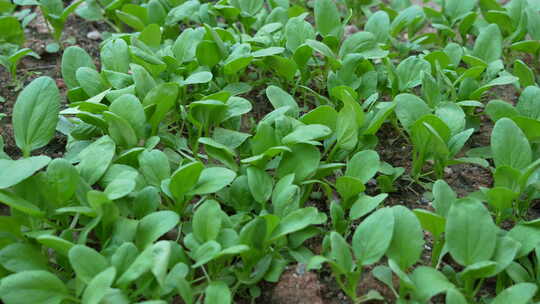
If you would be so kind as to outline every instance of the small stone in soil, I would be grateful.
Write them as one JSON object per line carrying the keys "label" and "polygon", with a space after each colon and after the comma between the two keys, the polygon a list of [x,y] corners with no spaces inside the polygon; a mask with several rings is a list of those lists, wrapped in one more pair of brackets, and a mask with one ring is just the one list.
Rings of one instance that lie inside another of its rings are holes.
{"label": "small stone in soil", "polygon": [[101,40],[101,33],[97,31],[92,31],[87,34],[87,38],[93,40]]}

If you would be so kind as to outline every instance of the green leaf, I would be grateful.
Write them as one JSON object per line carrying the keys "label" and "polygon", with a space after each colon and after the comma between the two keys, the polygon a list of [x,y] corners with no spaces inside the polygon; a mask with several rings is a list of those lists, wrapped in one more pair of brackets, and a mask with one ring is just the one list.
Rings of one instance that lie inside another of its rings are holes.
{"label": "green leaf", "polygon": [[73,243],[63,238],[54,235],[44,234],[45,235],[41,235],[36,238],[37,241],[45,246],[54,250],[59,254],[63,256],[68,257],[69,252],[71,248],[75,246]]}
{"label": "green leaf", "polygon": [[216,240],[220,232],[222,223],[221,216],[222,212],[220,206],[218,202],[214,200],[210,200],[205,202],[200,206],[196,210],[193,217],[192,224],[193,229],[193,233],[196,238],[200,243],[204,243],[212,240]]}
{"label": "green leaf", "polygon": [[51,160],[49,157],[43,155],[33,157],[20,159],[16,160],[6,159],[0,159],[0,171],[3,173],[0,177],[0,189],[8,188],[17,184],[31,176],[36,172],[48,165]]}
{"label": "green leaf", "polygon": [[476,39],[472,55],[481,59],[487,63],[500,59],[502,52],[502,35],[500,30],[497,24],[490,24],[482,30]]}
{"label": "green leaf", "polygon": [[53,304],[60,304],[65,298],[69,297],[68,290],[64,284],[59,278],[47,271],[36,270],[34,271],[23,271],[9,276],[2,279],[0,286],[0,299],[6,304],[25,304],[30,303]]}
{"label": "green leaf", "polygon": [[156,87],[151,90],[145,97],[143,101],[143,105],[147,106],[155,103],[156,107],[152,114],[149,118],[148,121],[152,127],[152,135],[158,134],[157,133],[159,126],[163,121],[169,111],[176,103],[178,95],[179,89],[177,84],[173,83],[163,83]]}
{"label": "green leaf", "polygon": [[358,54],[362,56],[367,59],[378,59],[386,57],[388,55],[388,51],[383,51],[379,46],[376,38],[373,33],[367,32],[357,32],[346,39],[343,43],[339,51],[339,57],[342,58],[349,54]]}
{"label": "green leaf", "polygon": [[80,280],[86,284],[89,284],[96,275],[103,271],[109,266],[106,258],[92,248],[82,245],[74,245],[69,251],[68,257],[71,264],[77,276]]}
{"label": "green leaf", "polygon": [[63,79],[69,89],[72,89],[80,85],[76,77],[76,73],[79,68],[84,67],[90,68],[96,71],[96,67],[91,56],[83,49],[77,46],[71,46],[66,48],[62,56],[61,69]]}
{"label": "green leaf", "polygon": [[369,213],[377,208],[389,195],[385,193],[382,193],[374,197],[366,195],[361,195],[353,204],[350,210],[349,215],[351,219],[355,220]]}
{"label": "green leaf", "polygon": [[183,196],[193,189],[199,180],[200,176],[204,169],[204,165],[199,162],[193,162],[185,165],[179,168],[173,173],[169,186],[169,190],[177,200],[183,200]]}
{"label": "green leaf", "polygon": [[423,209],[415,209],[414,212],[420,223],[423,229],[428,231],[433,234],[433,238],[438,238],[444,231],[446,222],[445,218],[435,213],[432,213]]}
{"label": "green leaf", "polygon": [[468,266],[475,263],[489,260],[492,256],[496,247],[497,228],[494,224],[490,214],[487,210],[480,202],[470,199],[462,199],[453,204],[449,211],[446,224],[446,243],[449,251],[455,261],[464,266]]}
{"label": "green leaf", "polygon": [[513,74],[519,78],[520,85],[523,87],[532,86],[536,84],[535,75],[532,69],[527,66],[524,62],[518,59],[514,62],[513,70]]}
{"label": "green leaf", "polygon": [[431,111],[427,104],[420,98],[414,95],[410,94],[401,94],[396,96],[394,101],[397,105],[395,109],[396,115],[401,123],[405,129],[409,129],[415,122],[423,116],[431,113]]}
{"label": "green leaf", "polygon": [[311,24],[304,20],[303,16],[297,16],[299,17],[290,18],[287,23],[285,27],[286,46],[289,50],[293,52],[303,44],[309,39],[315,39],[315,32]]}
{"label": "green leaf", "polygon": [[292,212],[287,215],[281,220],[279,224],[273,232],[271,238],[273,240],[275,240],[282,236],[301,230],[311,225],[318,225],[326,222],[326,217],[322,218],[316,208],[312,207],[308,207],[306,208],[302,208]]}
{"label": "green leaf", "polygon": [[154,149],[150,151],[143,151],[138,157],[139,164],[139,168],[148,183],[153,186],[158,187],[160,186],[162,181],[170,177],[170,164],[166,154],[159,150]]}
{"label": "green leaf", "polygon": [[297,117],[299,112],[299,108],[296,102],[293,97],[282,89],[276,86],[269,86],[266,90],[266,95],[272,105],[276,109],[286,106],[290,107],[287,112],[294,117]]}
{"label": "green leaf", "polygon": [[474,9],[476,3],[475,2],[477,1],[471,0],[448,0],[445,2],[444,9],[444,14],[449,17],[452,19],[450,20],[455,20],[460,17],[461,17],[470,12]]}
{"label": "green leaf", "polygon": [[335,232],[330,232],[330,238],[331,250],[330,255],[337,265],[342,268],[342,270],[346,273],[350,272],[354,270],[353,260],[349,245],[346,241],[340,234]]}
{"label": "green leaf", "polygon": [[205,294],[204,303],[207,304],[227,304],[232,303],[232,298],[230,290],[225,282],[221,281],[212,281],[205,290]]}
{"label": "green leaf", "polygon": [[109,289],[114,281],[116,274],[116,269],[113,267],[109,267],[98,274],[90,281],[84,292],[82,296],[82,304],[98,304],[105,298],[106,294],[104,291]]}
{"label": "green leaf", "polygon": [[143,107],[138,98],[130,94],[126,94],[119,97],[113,101],[109,107],[109,111],[121,117],[127,121],[136,134],[139,139],[145,139],[145,127],[146,119]]}
{"label": "green leaf", "polygon": [[228,185],[233,181],[237,174],[232,170],[220,167],[213,167],[211,168],[205,168],[201,173],[198,181],[194,189],[186,193],[189,195],[200,195],[214,193],[222,189]]}
{"label": "green leaf", "polygon": [[320,150],[313,146],[306,144],[298,144],[291,147],[291,152],[285,152],[277,169],[278,176],[280,178],[292,173],[295,173],[295,181],[303,181],[311,175],[316,172],[317,169],[320,162]]}
{"label": "green leaf", "polygon": [[540,120],[540,88],[536,86],[530,86],[525,88],[521,94],[517,103],[516,108],[517,112],[522,115],[531,118],[535,120]]}
{"label": "green leaf", "polygon": [[499,294],[497,296],[492,302],[492,304],[504,304],[508,303],[517,304],[525,304],[530,302],[534,296],[538,288],[536,284],[528,283],[519,283],[504,290]]}
{"label": "green leaf", "polygon": [[39,77],[31,82],[21,93],[18,97],[13,110],[13,127],[17,146],[22,150],[25,156],[29,156],[31,151],[46,146],[54,136],[58,119],[60,100],[59,91],[53,79],[49,77]]}
{"label": "green leaf", "polygon": [[300,143],[304,143],[318,145],[320,144],[316,140],[328,137],[332,133],[331,129],[323,125],[313,124],[310,125],[301,125],[295,128],[293,132],[287,135],[282,139],[282,143],[286,145],[292,145]]}
{"label": "green leaf", "polygon": [[163,235],[178,225],[180,219],[178,214],[172,211],[159,211],[150,214],[141,219],[137,227],[136,243],[138,247],[143,249],[150,245],[158,239]]}
{"label": "green leaf", "polygon": [[115,284],[121,287],[125,287],[138,278],[142,275],[148,272],[151,268],[153,264],[153,247],[149,245],[146,249],[137,256],[125,271],[118,279]]}
{"label": "green leaf", "polygon": [[0,19],[0,41],[5,41],[5,42],[14,44],[21,45],[25,42],[25,38],[23,29],[20,24],[17,18],[13,16],[2,16]]}
{"label": "green leaf", "polygon": [[446,278],[444,274],[436,270],[436,269],[424,266],[420,266],[414,270],[411,276],[412,281],[416,287],[415,294],[415,298],[417,298],[419,302],[424,303],[428,302],[435,295],[450,289],[454,288],[454,285]]}
{"label": "green leaf", "polygon": [[101,49],[100,57],[102,65],[105,69],[123,73],[127,73],[129,70],[130,57],[128,45],[123,39],[118,38],[109,40]]}
{"label": "green leaf", "polygon": [[415,56],[411,56],[400,62],[396,69],[396,73],[398,77],[399,89],[400,91],[404,91],[415,87],[421,84],[423,72],[429,74],[431,71],[431,66],[429,62],[419,57]]}
{"label": "green leaf", "polygon": [[56,199],[58,204],[62,204],[72,198],[75,193],[80,180],[79,175],[75,167],[68,161],[62,158],[55,158],[48,166],[46,172],[51,197]]}
{"label": "green leaf", "polygon": [[394,218],[394,230],[391,243],[386,253],[387,256],[398,264],[401,269],[407,269],[418,261],[424,248],[424,236],[421,225],[414,213],[407,208],[402,206],[392,207]]}
{"label": "green leaf", "polygon": [[247,170],[248,185],[251,193],[257,202],[263,204],[270,199],[268,198],[272,195],[273,181],[272,177],[268,173],[261,169],[253,166],[249,166]]}
{"label": "green leaf", "polygon": [[529,143],[525,135],[519,127],[511,120],[507,118],[502,118],[496,122],[491,135],[491,146],[493,157],[496,167],[505,166],[509,166],[516,169],[524,169],[532,162],[532,151]]}
{"label": "green leaf", "polygon": [[82,178],[86,180],[89,185],[92,185],[100,179],[107,170],[115,154],[115,144],[109,136],[104,136],[99,139],[88,146],[80,152],[79,156],[82,160],[77,167]]}
{"label": "green leaf", "polygon": [[384,43],[388,40],[389,36],[390,28],[390,19],[388,14],[384,11],[377,11],[369,17],[365,25],[365,29],[367,32],[371,32],[379,43]]}
{"label": "green leaf", "polygon": [[101,74],[92,68],[86,67],[81,67],[76,70],[75,76],[77,81],[88,96],[94,96],[106,90],[107,86]]}
{"label": "green leaf", "polygon": [[355,255],[361,265],[368,265],[376,263],[387,251],[391,243],[394,229],[394,217],[392,209],[388,208],[382,208],[373,213],[361,222],[355,231],[352,240],[352,246]]}
{"label": "green leaf", "polygon": [[30,270],[47,270],[47,265],[48,261],[45,255],[41,253],[38,247],[25,243],[14,243],[4,247],[0,251],[0,265],[4,268],[12,272],[18,272]]}
{"label": "green leaf", "polygon": [[328,127],[332,130],[335,130],[338,116],[338,113],[332,106],[323,105],[316,108],[302,116],[300,120],[304,123],[309,125],[310,124],[319,124],[324,125]]}
{"label": "green leaf", "polygon": [[12,208],[29,215],[36,216],[43,216],[44,212],[37,206],[10,192],[4,190],[0,190],[0,202]]}
{"label": "green leaf", "polygon": [[363,184],[367,183],[370,179],[374,177],[380,167],[380,161],[379,156],[377,152],[373,150],[365,150],[356,153],[349,161],[347,164],[347,168],[344,175],[357,178],[362,181]]}
{"label": "green leaf", "polygon": [[335,3],[331,0],[316,0],[314,5],[314,9],[315,21],[318,32],[324,37],[330,35],[335,37],[340,38],[343,33],[343,27],[341,23],[339,12]]}

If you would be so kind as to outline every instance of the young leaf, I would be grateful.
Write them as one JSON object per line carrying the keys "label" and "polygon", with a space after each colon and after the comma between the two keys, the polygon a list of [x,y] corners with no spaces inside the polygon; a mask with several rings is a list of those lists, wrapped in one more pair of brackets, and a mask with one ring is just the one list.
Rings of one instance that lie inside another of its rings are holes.
{"label": "young leaf", "polygon": [[25,271],[13,274],[2,279],[0,286],[0,299],[6,304],[20,304],[31,303],[54,304],[60,304],[65,298],[69,297],[68,290],[62,281],[57,277],[49,272],[40,270]]}
{"label": "young leaf", "polygon": [[98,274],[90,281],[84,292],[82,296],[82,304],[99,304],[106,295],[104,291],[111,287],[116,275],[116,269],[113,267],[109,267]]}
{"label": "young leaf", "polygon": [[535,284],[529,283],[519,283],[504,290],[499,294],[497,296],[492,302],[494,304],[503,304],[507,303],[520,304],[524,304],[529,303],[535,294],[538,288]]}
{"label": "young leaf", "polygon": [[206,168],[201,172],[200,177],[195,188],[187,193],[189,195],[198,195],[214,193],[222,189],[228,185],[233,181],[237,174],[232,170],[220,167],[213,167],[211,168]]}
{"label": "young leaf", "polygon": [[264,204],[269,199],[272,194],[273,182],[272,177],[268,173],[261,169],[253,166],[249,166],[247,170],[248,185],[251,193],[257,202]]}
{"label": "young leaf", "polygon": [[391,243],[394,229],[394,217],[392,209],[388,208],[383,208],[375,212],[362,221],[354,233],[352,241],[353,252],[361,265],[369,265],[375,263],[385,254]]}
{"label": "young leaf", "polygon": [[339,12],[335,3],[331,0],[316,0],[314,7],[315,21],[318,32],[323,36],[327,36],[331,35],[337,38],[340,38],[343,32],[343,27],[340,19]]}
{"label": "young leaf", "polygon": [[14,243],[5,247],[0,250],[0,265],[7,270],[14,272],[18,272],[32,270],[47,270],[47,264],[48,262],[46,256],[40,252],[39,247],[34,246],[26,243]]}
{"label": "young leaf", "polygon": [[424,235],[419,221],[413,212],[407,208],[402,206],[396,206],[392,208],[394,216],[394,229],[392,241],[386,253],[387,256],[398,264],[401,269],[405,270],[417,262],[424,248]]}
{"label": "young leaf", "polygon": [[141,219],[139,223],[137,228],[137,232],[136,243],[139,248],[145,248],[161,237],[163,235],[178,225],[180,219],[177,213],[170,211],[159,211],[150,214]]}
{"label": "young leaf", "polygon": [[222,212],[220,206],[218,202],[214,200],[210,200],[205,202],[200,206],[197,209],[194,214],[192,222],[193,229],[193,233],[195,237],[200,243],[204,243],[208,241],[215,240],[218,236],[220,232],[221,228],[221,216]]}
{"label": "young leaf", "polygon": [[0,189],[8,188],[17,184],[31,176],[36,172],[47,166],[51,160],[49,157],[42,155],[33,157],[16,160],[6,159],[0,159],[0,171],[4,173],[0,177]]}
{"label": "young leaf", "polygon": [[80,152],[79,156],[81,161],[77,167],[82,178],[86,180],[89,185],[92,185],[100,179],[107,170],[115,154],[115,144],[109,136],[104,136],[99,139],[88,146]]}
{"label": "young leaf", "polygon": [[463,199],[453,204],[449,211],[446,224],[446,242],[449,251],[453,258],[461,265],[466,266],[471,265],[475,263],[489,260],[493,255],[496,245],[497,229],[487,209],[479,202],[472,199]]}
{"label": "young leaf", "polygon": [[505,166],[509,166],[516,169],[524,169],[532,162],[532,151],[529,143],[523,131],[511,120],[507,118],[502,118],[496,122],[491,135],[491,146],[493,157],[496,167]]}
{"label": "young leaf", "polygon": [[376,174],[380,167],[380,161],[379,156],[377,152],[373,150],[365,150],[357,153],[349,160],[345,174],[345,175],[357,178],[365,184]]}
{"label": "young leaf", "polygon": [[82,280],[83,283],[89,284],[93,278],[108,267],[108,261],[99,253],[93,249],[89,247],[82,245],[76,245],[70,249],[68,257],[73,268],[78,278]]}
{"label": "young leaf", "polygon": [[54,136],[58,119],[60,100],[59,91],[53,79],[49,77],[39,77],[31,82],[21,93],[18,97],[13,110],[13,125],[16,143],[25,156],[29,156],[31,151],[45,146]]}
{"label": "young leaf", "polygon": [[502,52],[502,37],[501,32],[497,24],[490,24],[481,31],[476,40],[472,54],[474,56],[481,59],[487,63],[490,63],[496,60],[500,59]]}
{"label": "young leaf", "polygon": [[61,70],[63,79],[69,89],[72,89],[80,85],[76,77],[76,73],[79,68],[84,67],[90,68],[96,71],[96,67],[91,56],[83,49],[77,46],[71,46],[66,48],[62,56]]}
{"label": "young leaf", "polygon": [[232,300],[231,298],[231,294],[230,290],[225,282],[221,281],[212,281],[208,286],[205,291],[205,295],[204,304],[230,304]]}

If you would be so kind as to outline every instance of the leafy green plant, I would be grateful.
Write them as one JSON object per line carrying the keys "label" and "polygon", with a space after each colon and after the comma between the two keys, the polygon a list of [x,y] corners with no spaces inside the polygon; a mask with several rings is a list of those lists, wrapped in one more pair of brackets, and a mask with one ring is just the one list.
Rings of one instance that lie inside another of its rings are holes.
{"label": "leafy green plant", "polygon": [[[538,5],[531,1],[514,0],[503,6],[493,0],[471,1],[446,0],[440,5],[415,6],[411,1],[285,1],[281,0],[163,1],[75,1],[67,7],[57,1],[17,1],[17,5],[39,5],[59,44],[66,19],[74,11],[84,19],[106,21],[117,34],[105,35],[96,59],[78,45],[64,49],[60,69],[66,88],[65,104],[54,79],[42,76],[30,82],[17,98],[11,118],[17,150],[0,140],[0,201],[6,210],[0,218],[0,300],[7,304],[29,303],[232,303],[248,297],[255,304],[267,285],[276,283],[294,262],[298,271],[329,271],[340,289],[355,303],[377,300],[400,303],[427,303],[444,298],[446,303],[532,303],[537,300],[539,231],[530,211],[538,198],[538,96],[534,66],[523,52],[538,56]],[[13,76],[18,59],[32,52],[23,48],[25,13],[0,0],[0,46],[7,53],[0,59]],[[37,154],[57,135],[66,141],[65,151],[57,158]],[[359,292],[363,280],[372,276],[388,287],[389,295],[378,290]],[[515,105],[499,99],[483,102],[508,88],[519,97]],[[465,178],[471,169],[480,170],[483,188]],[[489,134],[489,147],[478,147],[477,139]],[[495,123],[491,135],[489,124],[484,113]],[[459,171],[449,175],[449,165]]]}

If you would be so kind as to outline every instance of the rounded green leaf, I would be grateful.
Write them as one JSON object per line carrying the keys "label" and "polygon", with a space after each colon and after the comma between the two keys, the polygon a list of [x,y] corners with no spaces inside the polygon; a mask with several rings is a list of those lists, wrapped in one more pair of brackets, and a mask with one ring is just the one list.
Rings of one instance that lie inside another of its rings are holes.
{"label": "rounded green leaf", "polygon": [[158,239],[163,235],[172,229],[178,224],[180,219],[178,214],[172,211],[159,211],[150,214],[141,219],[137,228],[137,232],[136,243],[139,248],[144,248],[151,244]]}
{"label": "rounded green leaf", "polygon": [[497,229],[488,211],[480,202],[470,199],[462,199],[453,204],[448,213],[445,231],[446,231],[446,241],[447,247],[454,260],[463,266],[467,266],[479,262],[489,260],[493,255],[496,245]]}
{"label": "rounded green leaf", "polygon": [[221,228],[221,215],[222,211],[218,202],[213,200],[205,201],[200,207],[198,207],[194,214],[192,224],[193,229],[193,233],[199,242],[204,243],[211,240],[215,240],[218,236]]}
{"label": "rounded green leaf", "polygon": [[40,252],[39,247],[24,243],[14,243],[5,247],[0,250],[0,265],[7,270],[14,272],[18,272],[30,270],[47,270],[47,265],[48,261],[46,256]]}
{"label": "rounded green leaf", "polygon": [[272,177],[268,173],[261,169],[253,166],[249,166],[247,170],[248,185],[251,193],[257,202],[264,204],[269,199],[272,194],[273,182]]}
{"label": "rounded green leaf", "polygon": [[508,303],[517,304],[524,304],[529,303],[535,294],[538,288],[536,284],[528,283],[519,283],[502,291],[492,302],[492,304],[510,304]]}
{"label": "rounded green leaf", "polygon": [[189,191],[193,189],[197,183],[201,174],[204,169],[204,165],[199,162],[193,162],[183,166],[179,168],[173,173],[169,186],[170,191],[176,199],[182,199],[185,194]]}
{"label": "rounded green leaf", "polygon": [[370,179],[374,177],[380,167],[380,160],[379,156],[377,152],[373,150],[366,150],[357,153],[351,158],[347,164],[345,175],[357,178],[362,181],[363,184],[367,183]]}
{"label": "rounded green leaf", "polygon": [[62,56],[61,69],[62,77],[68,88],[71,89],[80,86],[80,85],[76,77],[76,73],[79,68],[84,67],[90,68],[96,71],[96,67],[92,58],[85,50],[77,46],[71,46],[66,48]]}
{"label": "rounded green leaf", "polygon": [[205,291],[205,295],[204,304],[227,304],[231,303],[232,299],[230,290],[226,283],[222,281],[212,281],[208,286]]}
{"label": "rounded green leaf", "polygon": [[532,159],[532,152],[531,147],[524,133],[511,119],[506,118],[502,118],[497,121],[491,135],[491,147],[493,155],[493,159],[496,167],[505,166],[509,166],[515,169],[523,169],[531,163]]}
{"label": "rounded green leaf", "polygon": [[356,257],[361,265],[369,265],[375,263],[385,254],[391,243],[394,229],[394,215],[392,209],[388,208],[381,208],[362,221],[355,231],[353,236],[352,243],[353,250]]}
{"label": "rounded green leaf", "polygon": [[49,272],[40,270],[33,271],[25,271],[10,275],[2,279],[0,286],[0,299],[6,304],[26,304],[30,303],[51,304],[60,304],[63,300],[69,296],[68,290],[62,281],[57,277]]}
{"label": "rounded green leaf", "polygon": [[392,208],[394,216],[394,230],[391,243],[386,254],[389,258],[394,260],[399,265],[401,269],[405,270],[417,262],[424,248],[424,234],[420,222],[413,212],[407,208],[402,206],[396,206]]}
{"label": "rounded green leaf", "polygon": [[4,189],[15,185],[22,181],[31,176],[36,172],[40,170],[48,164],[52,160],[48,157],[42,155],[33,157],[16,160],[4,159],[0,159],[0,172],[3,172],[0,176],[0,189]]}
{"label": "rounded green leaf", "polygon": [[205,168],[201,173],[197,184],[193,190],[188,192],[189,195],[200,195],[214,193],[222,189],[228,185],[233,181],[237,174],[232,170],[220,167]]}
{"label": "rounded green leaf", "polygon": [[116,275],[116,269],[113,267],[109,267],[98,274],[90,281],[83,294],[82,300],[82,304],[99,304],[106,294],[104,291],[111,287]]}
{"label": "rounded green leaf", "polygon": [[75,245],[70,249],[68,254],[69,260],[78,278],[84,283],[89,284],[93,278],[108,267],[108,260],[95,250],[91,248],[84,245]]}
{"label": "rounded green leaf", "polygon": [[54,136],[58,119],[60,100],[59,91],[54,80],[49,77],[39,77],[30,83],[21,93],[18,97],[13,110],[13,118],[12,118],[16,144],[22,150],[25,155],[29,155],[31,151],[45,146]]}

